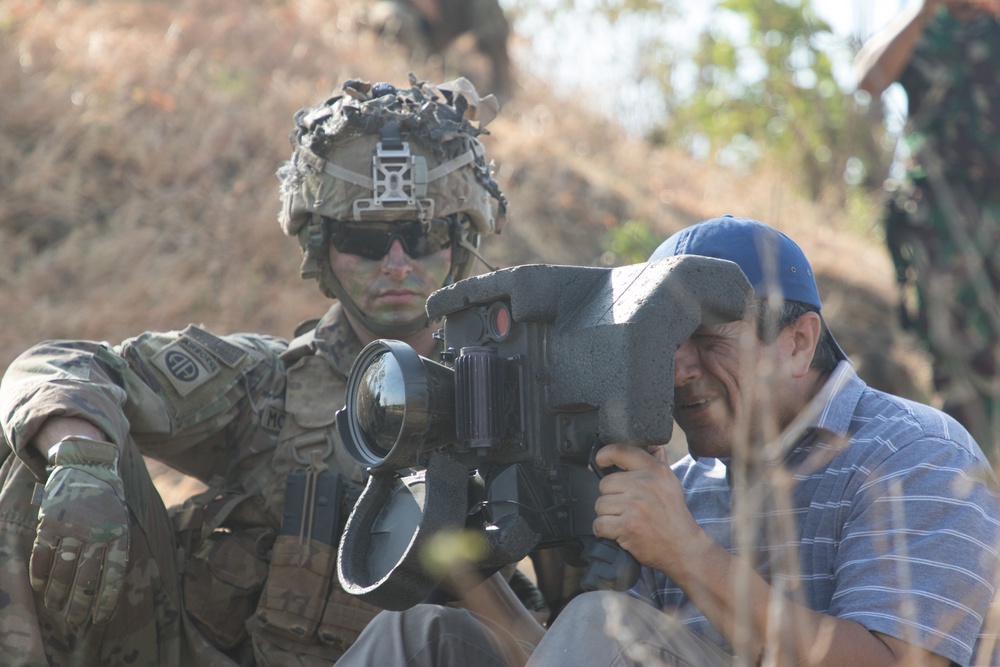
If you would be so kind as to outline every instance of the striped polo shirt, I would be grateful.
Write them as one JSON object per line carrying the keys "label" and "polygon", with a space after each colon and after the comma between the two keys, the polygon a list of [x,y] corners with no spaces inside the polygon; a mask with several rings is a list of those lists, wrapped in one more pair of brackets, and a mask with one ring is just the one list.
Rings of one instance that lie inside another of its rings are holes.
{"label": "striped polo shirt", "polygon": [[[992,600],[1000,565],[1000,501],[995,480],[982,452],[963,427],[941,411],[869,388],[846,361],[840,363],[821,391],[779,441],[763,447],[765,455],[776,464],[765,465],[737,506],[747,508],[737,523],[733,519],[735,495],[728,460],[686,457],[673,466],[686,491],[687,505],[703,530],[732,553],[744,552],[780,596],[824,613],[856,621],[865,627],[923,647],[965,666],[971,663],[979,640],[996,641],[983,633],[984,618]],[[690,628],[728,649],[728,645],[680,589],[661,572],[645,568],[632,594],[663,610],[675,610]],[[1000,664],[987,658],[981,664]],[[735,535],[736,525],[747,528]]]}

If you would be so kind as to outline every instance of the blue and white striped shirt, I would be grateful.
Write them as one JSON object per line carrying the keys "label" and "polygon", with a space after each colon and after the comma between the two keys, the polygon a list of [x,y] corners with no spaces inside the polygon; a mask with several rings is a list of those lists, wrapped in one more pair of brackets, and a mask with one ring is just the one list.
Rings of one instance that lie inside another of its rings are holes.
{"label": "blue and white striped shirt", "polygon": [[[867,628],[916,644],[965,666],[971,663],[994,592],[1000,565],[1000,498],[992,471],[978,446],[960,425],[941,411],[869,388],[843,361],[804,413],[813,416],[792,427],[776,448],[778,464],[767,468],[751,492],[742,495],[739,506],[753,508],[733,523],[734,492],[729,481],[728,460],[684,458],[673,467],[686,491],[687,505],[700,526],[731,553],[739,553],[734,527],[753,526],[741,542],[760,573],[781,595],[822,613],[856,621]],[[725,641],[682,591],[662,573],[645,568],[632,594],[664,610],[676,611],[690,628],[722,646]],[[1000,664],[985,658],[981,664]]]}

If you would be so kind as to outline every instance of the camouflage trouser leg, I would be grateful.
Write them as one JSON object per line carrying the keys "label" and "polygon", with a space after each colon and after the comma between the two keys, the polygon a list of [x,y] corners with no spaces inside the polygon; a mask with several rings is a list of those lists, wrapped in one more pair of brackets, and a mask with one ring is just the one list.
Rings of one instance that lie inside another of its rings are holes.
{"label": "camouflage trouser leg", "polygon": [[908,228],[902,244],[913,272],[918,308],[913,324],[932,355],[934,387],[943,403],[941,407],[966,427],[987,454],[995,461],[1000,457],[1000,257],[995,250],[1000,246],[1000,201],[987,201],[980,204],[968,218],[972,221],[961,225],[962,216],[950,215],[942,208],[930,207],[924,214],[926,221]]}
{"label": "camouflage trouser leg", "polygon": [[181,612],[180,580],[175,563],[176,557],[172,529],[164,507],[137,451],[127,448],[122,458],[121,468],[131,520],[129,562],[123,591],[114,614],[106,625],[94,626],[89,620],[79,627],[68,627],[62,614],[46,611],[41,595],[30,589],[28,565],[37,526],[38,508],[30,503],[35,477],[14,455],[9,455],[0,470],[0,649],[0,663],[21,665],[86,666],[98,665],[164,666],[194,663],[187,659],[191,651],[185,643],[184,617]]}
{"label": "camouflage trouser leg", "polygon": [[998,351],[993,349],[981,349],[969,358],[964,359],[958,364],[935,363],[933,375],[935,389],[943,400],[942,409],[966,427],[987,455],[996,463],[1000,457],[1000,377],[998,373]]}

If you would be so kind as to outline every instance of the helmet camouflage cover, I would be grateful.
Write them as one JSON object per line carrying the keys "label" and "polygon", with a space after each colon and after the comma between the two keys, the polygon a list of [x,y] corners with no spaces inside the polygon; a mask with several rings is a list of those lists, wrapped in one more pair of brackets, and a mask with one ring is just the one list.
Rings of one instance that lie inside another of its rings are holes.
{"label": "helmet camouflage cover", "polygon": [[[479,135],[488,133],[484,127],[496,116],[498,105],[492,94],[482,99],[464,77],[437,86],[418,81],[410,74],[410,88],[397,88],[390,84],[350,80],[343,84],[341,93],[317,105],[297,111],[291,138],[293,156],[279,170],[282,205],[278,220],[285,234],[298,237],[304,256],[301,271],[303,278],[317,278],[324,293],[341,301],[364,320],[329,268],[327,238],[322,218],[340,221],[420,221],[427,227],[432,219],[453,216],[457,222],[451,272],[445,284],[468,276],[481,235],[499,232],[505,220],[507,202],[491,173]],[[376,332],[382,335],[400,335],[400,331]]]}

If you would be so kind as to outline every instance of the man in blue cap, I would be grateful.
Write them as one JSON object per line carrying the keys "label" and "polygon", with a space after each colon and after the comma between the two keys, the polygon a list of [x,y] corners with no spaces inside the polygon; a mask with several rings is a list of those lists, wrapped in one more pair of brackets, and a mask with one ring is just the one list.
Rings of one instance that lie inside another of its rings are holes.
{"label": "man in blue cap", "polygon": [[[671,467],[641,448],[611,444],[598,451],[596,464],[621,469],[602,478],[593,533],[617,541],[643,565],[641,579],[628,594],[608,591],[585,593],[572,600],[542,638],[524,638],[536,645],[529,666],[581,665],[899,665],[1000,664],[992,657],[998,619],[988,616],[1000,567],[1000,502],[994,476],[980,448],[959,424],[940,411],[869,388],[859,377],[824,322],[814,274],[802,250],[784,234],[758,221],[726,216],[687,227],[664,242],[649,261],[685,254],[711,257],[738,263],[755,291],[755,307],[740,321],[703,324],[674,353],[674,417],[687,436],[689,455]],[[442,611],[425,635],[394,644],[385,639],[407,625],[405,613],[392,617],[380,614],[366,632],[384,648],[394,646],[396,663],[506,665],[483,632],[462,632]],[[349,651],[343,664],[377,664],[357,662]]]}
{"label": "man in blue cap", "polygon": [[597,464],[623,469],[602,479],[594,533],[617,541],[643,565],[643,575],[628,596],[609,592],[588,593],[569,605],[536,649],[530,664],[732,665],[734,655],[756,665],[897,665],[999,664],[990,657],[997,623],[987,617],[997,578],[998,502],[994,476],[980,448],[959,424],[940,411],[871,389],[859,377],[825,324],[813,272],[802,250],[787,236],[761,222],[728,216],[696,224],[673,235],[654,252],[650,261],[685,253],[733,261],[742,268],[754,289],[758,311],[746,320],[700,327],[675,353],[674,419],[686,434],[690,454],[670,469],[639,448],[611,445],[597,453]]}

